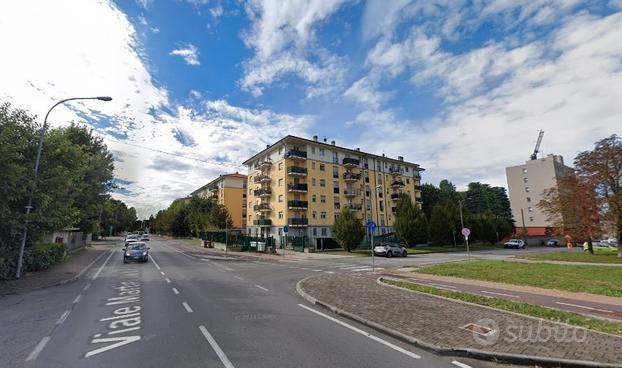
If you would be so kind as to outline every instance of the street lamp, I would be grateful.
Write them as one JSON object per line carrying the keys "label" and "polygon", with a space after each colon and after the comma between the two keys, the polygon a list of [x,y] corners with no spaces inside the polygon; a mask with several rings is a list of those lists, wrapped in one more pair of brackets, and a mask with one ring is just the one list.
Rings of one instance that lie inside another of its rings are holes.
{"label": "street lamp", "polygon": [[110,101],[113,99],[108,96],[99,96],[95,97],[76,97],[60,100],[49,109],[45,116],[43,125],[40,131],[37,154],[34,169],[34,179],[31,186],[28,203],[26,207],[26,214],[24,224],[23,235],[20,247],[17,265],[16,275],[16,279],[19,279],[21,275],[21,271],[23,260],[23,254],[27,237],[29,218],[32,207],[32,202],[37,180],[44,137],[46,130],[48,116],[55,107],[66,102],[74,100],[91,100]]}

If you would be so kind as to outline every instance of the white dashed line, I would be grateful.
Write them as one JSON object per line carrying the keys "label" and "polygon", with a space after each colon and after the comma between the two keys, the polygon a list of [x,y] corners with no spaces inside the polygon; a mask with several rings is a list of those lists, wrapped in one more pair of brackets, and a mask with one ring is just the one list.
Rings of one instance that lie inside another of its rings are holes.
{"label": "white dashed line", "polygon": [[165,276],[165,273],[161,271],[160,270],[161,275]]}
{"label": "white dashed line", "polygon": [[88,290],[91,286],[91,283],[89,283],[85,285],[83,289],[84,291]]}
{"label": "white dashed line", "polygon": [[188,313],[192,313],[193,311],[190,306],[186,302],[182,302],[182,304]]}
{"label": "white dashed line", "polygon": [[171,280],[169,278],[165,278],[165,279],[167,283],[171,283]]}
{"label": "white dashed line", "polygon": [[461,368],[472,368],[472,367],[468,365],[455,360],[451,362],[453,364]]}
{"label": "white dashed line", "polygon": [[63,323],[66,319],[70,313],[70,310],[67,310],[63,312],[63,313],[60,317],[56,322],[57,325],[59,325]]}
{"label": "white dashed line", "polygon": [[311,271],[315,272],[320,272],[323,270],[319,269],[315,269]]}
{"label": "white dashed line", "polygon": [[479,291],[482,293],[494,295],[503,296],[513,298],[520,298],[520,296],[509,294],[494,292],[482,290],[483,291]]}
{"label": "white dashed line", "polygon": [[328,315],[306,306],[301,304],[297,304],[301,307],[311,312],[330,320],[331,321],[341,325],[355,332],[365,336],[375,341],[415,359],[419,359],[422,357],[418,355],[400,347],[384,340],[378,337],[342,321]]}
{"label": "white dashed line", "polygon": [[234,366],[219,346],[212,336],[202,324],[199,328],[202,333],[212,348],[216,353],[225,367],[226,368],[234,368]]}
{"label": "white dashed line", "polygon": [[574,304],[561,302],[556,302],[556,304],[561,305],[568,306],[585,309],[590,310],[597,311],[605,313],[614,313],[613,311],[609,310],[602,309],[586,306]]}
{"label": "white dashed line", "polygon": [[235,275],[233,277],[239,280],[244,280],[242,277]]}
{"label": "white dashed line", "polygon": [[97,272],[93,275],[91,279],[94,280],[98,277],[105,266],[109,260],[112,256],[114,251],[114,248],[113,248],[110,253],[109,255],[104,262],[99,268]]}
{"label": "white dashed line", "polygon": [[332,271],[325,271],[325,273],[329,274],[333,274],[336,272]]}
{"label": "white dashed line", "polygon": [[172,288],[172,290],[176,296],[177,294],[178,296],[179,292],[176,288]]}
{"label": "white dashed line", "polygon": [[155,260],[150,254],[149,257],[156,268],[159,270],[161,269],[157,262]]}
{"label": "white dashed line", "polygon": [[75,304],[79,302],[82,296],[81,294],[78,294],[76,298],[74,299],[72,303]]}
{"label": "white dashed line", "polygon": [[269,289],[266,288],[259,285],[255,284],[255,288],[256,287],[265,291],[269,292]]}
{"label": "white dashed line", "polygon": [[39,355],[51,338],[51,336],[45,336],[47,337],[43,337],[41,341],[39,342],[35,348],[29,355],[26,359],[26,361],[30,361],[36,359],[38,355]]}

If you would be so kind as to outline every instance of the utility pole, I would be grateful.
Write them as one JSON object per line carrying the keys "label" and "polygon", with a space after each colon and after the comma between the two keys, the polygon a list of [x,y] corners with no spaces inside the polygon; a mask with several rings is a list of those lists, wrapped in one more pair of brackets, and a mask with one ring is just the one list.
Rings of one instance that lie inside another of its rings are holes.
{"label": "utility pole", "polygon": [[225,246],[225,258],[227,258],[228,240],[228,222],[226,217],[225,220],[225,241],[226,239]]}
{"label": "utility pole", "polygon": [[462,212],[462,202],[461,200],[457,201],[459,202],[459,209],[461,225],[461,229],[464,229],[463,215]]}
{"label": "utility pole", "polygon": [[522,207],[521,210],[522,228],[522,236],[525,247],[527,244],[527,232],[525,224],[524,211]]}

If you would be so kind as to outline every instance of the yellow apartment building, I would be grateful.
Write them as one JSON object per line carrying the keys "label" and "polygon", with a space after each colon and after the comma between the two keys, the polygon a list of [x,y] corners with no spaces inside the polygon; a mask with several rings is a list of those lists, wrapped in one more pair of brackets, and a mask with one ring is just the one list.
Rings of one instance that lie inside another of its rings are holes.
{"label": "yellow apartment building", "polygon": [[421,173],[424,169],[417,164],[404,161],[402,156],[394,158],[363,152],[359,148],[353,149],[337,146],[334,142],[319,141],[317,136],[308,139],[289,135],[243,162],[248,168],[247,233],[251,235],[273,236],[278,240],[283,234],[283,226],[288,225],[290,236],[307,236],[312,247],[319,243],[318,239],[331,238],[331,227],[336,217],[342,209],[347,208],[357,212],[362,220],[372,219],[378,225],[377,234],[393,233],[396,203],[401,194],[408,195],[414,203],[421,204]]}
{"label": "yellow apartment building", "polygon": [[217,178],[191,193],[191,196],[198,196],[204,198],[213,198],[216,202],[225,206],[231,216],[234,228],[241,229],[246,227],[247,205],[247,175],[237,173],[221,175]]}

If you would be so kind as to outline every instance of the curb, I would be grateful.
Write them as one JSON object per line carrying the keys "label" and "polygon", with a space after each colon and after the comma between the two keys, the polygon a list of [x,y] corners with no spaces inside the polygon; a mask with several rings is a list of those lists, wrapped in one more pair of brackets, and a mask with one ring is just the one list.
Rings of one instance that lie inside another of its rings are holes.
{"label": "curb", "polygon": [[586,367],[621,368],[620,364],[601,363],[566,359],[561,359],[524,355],[492,352],[468,348],[447,348],[432,344],[408,335],[402,333],[396,330],[378,323],[369,320],[324,302],[313,297],[307,293],[302,289],[301,284],[308,279],[320,276],[309,276],[299,281],[296,285],[296,289],[297,293],[311,304],[323,307],[338,315],[342,316],[357,322],[415,346],[442,356],[448,356],[465,357],[491,361],[514,363],[524,365],[539,365],[545,367],[563,367],[582,368]]}

